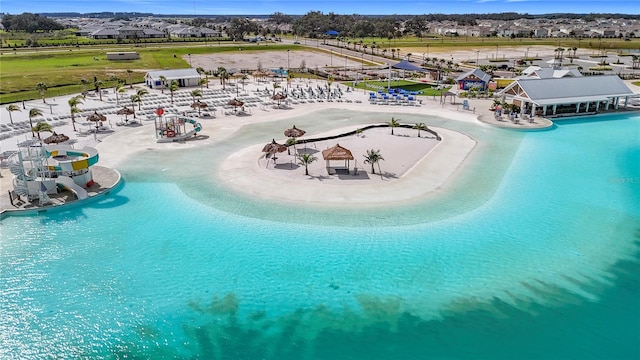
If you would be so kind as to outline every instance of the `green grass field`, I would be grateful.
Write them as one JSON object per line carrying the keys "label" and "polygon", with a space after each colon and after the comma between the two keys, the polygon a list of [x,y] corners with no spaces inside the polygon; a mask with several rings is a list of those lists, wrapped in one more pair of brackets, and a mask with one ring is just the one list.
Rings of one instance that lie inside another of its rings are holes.
{"label": "green grass field", "polygon": [[[106,60],[106,51],[117,51],[117,49],[110,49],[106,50],[93,48],[61,51],[19,52],[4,52],[0,58],[0,103],[6,103],[39,98],[39,94],[35,90],[35,85],[39,82],[45,82],[49,88],[45,96],[53,96],[67,94],[82,91],[80,85],[82,77],[93,82],[94,77],[104,82],[106,86],[113,86],[113,81],[108,80],[114,76],[129,83],[129,75],[127,70],[133,70],[132,79],[134,83],[143,82],[144,74],[149,70],[170,68],[168,69],[189,68],[189,63],[181,58],[187,54],[206,54],[222,52],[233,52],[238,51],[238,45],[209,47],[205,46],[183,47],[158,46],[143,48],[127,48],[128,51],[137,51],[140,55],[140,60],[114,61]],[[267,50],[294,49],[298,46],[272,45]]]}

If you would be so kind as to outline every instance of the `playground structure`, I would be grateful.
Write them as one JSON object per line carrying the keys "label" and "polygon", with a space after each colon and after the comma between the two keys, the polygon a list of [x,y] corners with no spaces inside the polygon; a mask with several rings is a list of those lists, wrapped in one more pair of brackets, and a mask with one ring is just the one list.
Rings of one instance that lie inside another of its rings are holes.
{"label": "playground structure", "polygon": [[38,199],[41,206],[51,202],[49,195],[58,193],[58,189],[64,189],[73,193],[79,200],[87,198],[88,194],[85,189],[93,185],[93,179],[91,167],[97,163],[99,158],[97,149],[90,147],[85,147],[77,150],[70,145],[44,145],[40,140],[34,139],[18,144],[18,151],[8,158],[9,167],[13,176],[13,188],[16,195],[21,196],[26,196],[29,201]]}
{"label": "playground structure", "polygon": [[[158,143],[167,142],[171,142],[183,140],[196,135],[203,129],[201,123],[194,119],[176,115],[164,115],[163,111],[159,116],[157,111],[156,113],[155,128],[156,138]],[[188,129],[187,124],[192,125],[193,128]]]}

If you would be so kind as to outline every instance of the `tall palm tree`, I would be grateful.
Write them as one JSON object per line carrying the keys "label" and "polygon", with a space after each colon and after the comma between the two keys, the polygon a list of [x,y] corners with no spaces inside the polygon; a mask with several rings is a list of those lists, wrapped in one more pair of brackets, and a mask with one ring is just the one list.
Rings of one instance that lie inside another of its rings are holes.
{"label": "tall palm tree", "polygon": [[305,154],[307,153],[298,155],[299,164],[305,166],[305,175],[309,175],[308,169],[308,165],[317,160],[319,159],[311,154]]}
{"label": "tall palm tree", "polygon": [[83,78],[80,80],[82,88],[82,94],[84,98],[85,97],[88,85],[90,84],[90,81],[88,79],[84,78]]}
{"label": "tall palm tree", "polygon": [[[136,118],[135,107],[135,103],[138,103],[140,107],[141,100],[140,96],[136,94],[130,96],[130,100],[132,104],[133,116],[134,120]],[[139,109],[140,111],[140,108]]]}
{"label": "tall palm tree", "polygon": [[21,110],[18,105],[13,104],[11,104],[7,106],[6,109],[9,113],[10,119],[11,124],[13,124],[12,116],[12,112],[15,111],[21,111]]}
{"label": "tall palm tree", "polygon": [[38,82],[40,83],[37,83],[35,88],[39,93],[43,101],[43,103],[46,103],[45,98],[45,94],[48,89],[48,88],[47,84],[43,82]]}
{"label": "tall palm tree", "polygon": [[208,88],[208,79],[204,78],[200,78],[198,81],[198,85],[199,85],[201,90],[203,90],[203,86],[206,85],[207,85]]}
{"label": "tall palm tree", "polygon": [[371,170],[372,174],[375,174],[375,170],[374,165],[377,164],[380,170],[379,162],[384,160],[380,153],[380,150],[376,150],[370,149],[372,150],[367,150],[367,154],[362,156],[366,157],[364,163],[368,163],[371,164]]}
{"label": "tall palm tree", "polygon": [[426,127],[425,123],[416,123],[413,128],[417,130],[418,130],[418,137],[422,137],[420,135],[421,130],[424,131],[428,130],[427,125]]}
{"label": "tall palm tree", "polygon": [[143,88],[141,88],[136,91],[136,95],[137,95],[139,99],[138,104],[139,102],[139,110],[141,110],[142,98],[149,93],[147,89]]}
{"label": "tall palm tree", "polygon": [[79,105],[83,103],[83,97],[80,95],[77,96],[73,97],[68,100],[68,104],[70,108],[70,111],[73,128],[74,131],[77,131],[75,125],[75,114],[81,113],[83,111],[77,107]]}
{"label": "tall palm tree", "polygon": [[391,120],[388,124],[391,129],[391,135],[394,135],[394,128],[399,126],[400,124],[393,116]]}
{"label": "tall palm tree", "polygon": [[229,77],[229,75],[225,67],[218,67],[217,71],[217,75],[220,79],[223,90],[225,89],[225,85],[226,81]]}
{"label": "tall palm tree", "polygon": [[161,92],[163,95],[164,91],[164,90],[167,86],[167,79],[164,75],[160,75],[159,78],[161,82],[162,87]]}
{"label": "tall palm tree", "polygon": [[197,97],[202,97],[202,91],[198,89],[195,89],[190,92],[190,96],[192,97],[193,101],[194,102],[195,102]]}
{"label": "tall palm tree", "polygon": [[102,101],[102,93],[101,88],[102,90],[103,82],[100,80],[96,80],[94,83],[95,88],[99,95],[99,100]]}
{"label": "tall palm tree", "polygon": [[39,140],[40,138],[41,140],[40,132],[53,132],[51,125],[45,122],[41,121],[40,121],[32,128],[32,132],[36,132]]}
{"label": "tall palm tree", "polygon": [[170,91],[171,97],[171,102],[173,105],[174,101],[174,92],[178,90],[179,86],[177,81],[176,80],[172,80],[169,86],[168,90]]}
{"label": "tall palm tree", "polygon": [[114,92],[116,97],[116,105],[119,105],[119,101],[120,95],[121,94],[126,92],[126,88],[124,84],[121,82],[117,82],[114,88]]}
{"label": "tall palm tree", "polygon": [[280,83],[274,82],[273,83],[273,95],[277,94],[276,93],[276,89],[282,87],[278,84]]}
{"label": "tall palm tree", "polygon": [[31,108],[29,112],[29,120],[32,133],[32,136],[36,136],[35,135],[33,128],[32,118],[39,116],[42,116],[43,114],[41,110],[37,108]]}
{"label": "tall palm tree", "polygon": [[126,71],[128,75],[130,89],[131,88],[132,90],[133,86],[133,81],[132,77],[133,75],[133,71],[131,69],[127,69]]}

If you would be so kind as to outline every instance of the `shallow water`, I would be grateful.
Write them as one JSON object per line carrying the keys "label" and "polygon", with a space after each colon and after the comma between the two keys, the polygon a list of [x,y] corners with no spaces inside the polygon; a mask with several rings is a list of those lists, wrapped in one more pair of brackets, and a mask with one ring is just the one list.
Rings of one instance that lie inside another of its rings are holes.
{"label": "shallow water", "polygon": [[[563,122],[551,131],[520,133],[433,118],[427,125],[453,128],[475,137],[482,145],[447,190],[413,203],[372,210],[311,209],[295,204],[264,204],[225,190],[215,183],[215,167],[235,149],[259,142],[290,123],[256,126],[208,149],[195,149],[171,154],[149,151],[121,170],[127,183],[117,192],[88,206],[30,217],[10,217],[2,221],[0,277],[0,358],[38,359],[43,357],[140,358],[300,359],[479,358],[636,358],[640,357],[640,265],[640,117],[626,114]],[[313,131],[369,121],[366,114],[332,112],[322,119],[298,119],[295,125]]]}

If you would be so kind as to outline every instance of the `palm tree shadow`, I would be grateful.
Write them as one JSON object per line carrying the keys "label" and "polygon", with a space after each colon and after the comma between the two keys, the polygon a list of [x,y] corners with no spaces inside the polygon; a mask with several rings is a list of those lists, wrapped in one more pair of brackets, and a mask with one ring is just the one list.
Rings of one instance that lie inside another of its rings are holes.
{"label": "palm tree shadow", "polygon": [[321,181],[331,179],[331,176],[325,175],[308,175],[309,179],[313,179]]}
{"label": "palm tree shadow", "polygon": [[273,166],[273,168],[281,170],[295,170],[299,168],[301,166],[298,164],[294,163],[290,162],[292,163],[280,163]]}
{"label": "palm tree shadow", "polygon": [[298,154],[314,154],[319,152],[319,150],[313,148],[305,147],[303,148],[298,148],[297,150]]}

